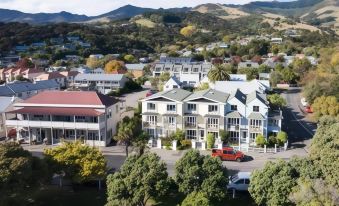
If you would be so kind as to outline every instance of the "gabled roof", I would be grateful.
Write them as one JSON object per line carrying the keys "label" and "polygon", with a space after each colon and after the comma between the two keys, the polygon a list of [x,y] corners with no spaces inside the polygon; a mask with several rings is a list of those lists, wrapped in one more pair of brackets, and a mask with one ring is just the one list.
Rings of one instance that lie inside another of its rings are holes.
{"label": "gabled roof", "polygon": [[229,96],[229,94],[225,93],[212,89],[206,89],[208,90],[204,90],[195,92],[188,97],[187,96],[186,101],[190,101],[191,100],[204,98],[210,100],[223,103],[226,103]]}
{"label": "gabled roof", "polygon": [[65,78],[66,77],[59,72],[50,72],[52,73],[42,74],[36,77],[36,79],[46,80],[57,79],[61,78]]}
{"label": "gabled roof", "polygon": [[24,104],[28,103],[29,104],[55,104],[76,105],[102,105],[109,106],[114,104],[118,102],[117,100],[111,97],[92,91],[44,91],[28,99],[23,102]]}
{"label": "gabled roof", "polygon": [[174,89],[157,93],[153,95],[148,97],[145,99],[143,100],[149,100],[161,97],[172,100],[177,101],[182,101],[192,93],[186,90],[176,88]]}
{"label": "gabled roof", "polygon": [[30,91],[34,91],[48,89],[58,88],[60,87],[58,83],[53,80],[45,80],[41,81],[38,81],[34,83],[28,82],[18,82],[7,84],[1,85],[0,88],[0,96],[12,96],[18,93]]}
{"label": "gabled roof", "polygon": [[172,76],[166,83],[165,85],[172,84],[172,85],[176,85],[180,86],[181,84],[181,82],[174,76]]}
{"label": "gabled roof", "polygon": [[11,97],[4,97],[0,96],[0,113],[2,113],[12,104],[13,100],[13,98]]}
{"label": "gabled roof", "polygon": [[241,118],[241,114],[237,111],[233,111],[226,114],[227,119],[228,118]]}
{"label": "gabled roof", "polygon": [[123,79],[124,75],[122,74],[83,74],[79,73],[74,79],[76,81],[85,81],[83,80],[92,81],[121,81]]}
{"label": "gabled roof", "polygon": [[254,119],[261,120],[265,120],[264,116],[260,113],[258,112],[252,112],[248,117],[248,119]]}
{"label": "gabled roof", "polygon": [[125,67],[129,70],[143,70],[143,68],[148,64],[125,64]]}
{"label": "gabled roof", "polygon": [[242,93],[238,88],[237,90],[231,93],[229,99],[235,98],[239,100],[239,101],[245,105],[246,103],[246,95]]}
{"label": "gabled roof", "polygon": [[262,94],[256,91],[253,92],[247,95],[246,101],[246,105],[247,104],[251,102],[256,99],[257,99],[263,103],[263,104],[268,105],[267,98],[266,100],[266,95],[264,94]]}

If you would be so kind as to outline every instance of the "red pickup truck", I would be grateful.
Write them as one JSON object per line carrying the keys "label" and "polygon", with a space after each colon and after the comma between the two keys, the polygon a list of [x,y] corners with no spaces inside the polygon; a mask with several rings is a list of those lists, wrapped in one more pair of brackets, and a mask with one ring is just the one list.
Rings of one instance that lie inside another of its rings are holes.
{"label": "red pickup truck", "polygon": [[219,157],[222,161],[224,160],[228,160],[240,162],[244,159],[245,155],[240,151],[237,151],[232,148],[232,147],[225,147],[221,149],[212,149],[212,157]]}

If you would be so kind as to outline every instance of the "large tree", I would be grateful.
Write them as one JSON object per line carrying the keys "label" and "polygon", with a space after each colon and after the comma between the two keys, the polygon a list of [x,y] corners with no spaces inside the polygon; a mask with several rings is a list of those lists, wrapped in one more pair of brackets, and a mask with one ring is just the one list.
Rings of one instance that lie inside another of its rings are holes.
{"label": "large tree", "polygon": [[121,71],[127,71],[125,67],[124,62],[116,60],[112,60],[107,63],[106,62],[105,68],[105,72],[108,73],[113,73]]}
{"label": "large tree", "polygon": [[64,142],[60,145],[56,147],[49,149],[45,150],[44,153],[45,157],[50,165],[56,173],[64,173],[67,178],[69,178],[73,181],[79,183],[94,180],[99,180],[105,177],[106,173],[106,161],[103,155],[97,148],[88,146],[89,145],[84,145],[79,141],[72,143],[68,142]]}
{"label": "large tree", "polygon": [[208,72],[208,76],[209,80],[213,82],[218,81],[226,81],[230,79],[230,77],[226,68],[224,65],[217,65]]}
{"label": "large tree", "polygon": [[315,135],[312,140],[312,143],[310,149],[310,157],[322,172],[324,178],[327,183],[334,186],[339,187],[339,160],[338,162],[339,156],[339,119],[334,117],[326,116],[321,118]]}
{"label": "large tree", "polygon": [[47,182],[47,180],[51,177],[51,173],[49,171],[45,162],[37,157],[33,157],[31,153],[25,150],[18,144],[13,142],[1,144],[0,145],[0,202],[4,205],[8,204],[5,202],[10,201],[14,204],[12,201],[19,201],[18,199],[25,195],[27,189],[35,187]]}
{"label": "large tree", "polygon": [[227,170],[223,167],[221,162],[218,158],[214,158],[210,156],[204,156],[200,154],[198,150],[190,150],[178,161],[176,162],[175,167],[176,174],[175,179],[179,187],[179,191],[187,195],[193,192],[200,192],[204,194],[210,201],[218,201],[222,200],[225,196],[225,187],[228,181]]}
{"label": "large tree", "polygon": [[167,172],[166,165],[164,162],[160,161],[160,157],[152,153],[147,153],[140,156],[133,155],[128,157],[120,169],[120,171],[108,176],[107,181],[107,191],[108,201],[107,206],[113,206],[117,205],[124,206],[145,206],[151,198],[157,198],[167,194],[169,188],[170,182]]}
{"label": "large tree", "polygon": [[317,119],[321,117],[322,116],[329,115],[335,117],[339,115],[339,103],[336,98],[335,96],[320,96],[322,97],[317,97],[312,105],[313,110]]}

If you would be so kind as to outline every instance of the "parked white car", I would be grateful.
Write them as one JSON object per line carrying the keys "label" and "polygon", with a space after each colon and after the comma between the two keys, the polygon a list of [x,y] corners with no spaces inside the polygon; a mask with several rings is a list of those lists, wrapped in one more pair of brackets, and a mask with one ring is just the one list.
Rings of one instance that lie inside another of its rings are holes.
{"label": "parked white car", "polygon": [[251,172],[238,172],[236,175],[232,176],[230,176],[229,181],[229,183],[227,187],[228,190],[232,190],[234,189],[238,191],[248,191],[248,189],[250,182],[250,178]]}
{"label": "parked white car", "polygon": [[305,107],[309,105],[305,98],[301,98],[301,104]]}

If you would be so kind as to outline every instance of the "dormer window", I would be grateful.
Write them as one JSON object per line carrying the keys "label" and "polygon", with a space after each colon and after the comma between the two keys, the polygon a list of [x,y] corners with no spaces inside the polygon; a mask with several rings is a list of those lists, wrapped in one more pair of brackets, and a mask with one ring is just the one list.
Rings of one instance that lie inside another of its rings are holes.
{"label": "dormer window", "polygon": [[253,112],[259,112],[259,106],[253,106]]}
{"label": "dormer window", "polygon": [[233,111],[237,111],[237,105],[231,105],[231,110]]}

